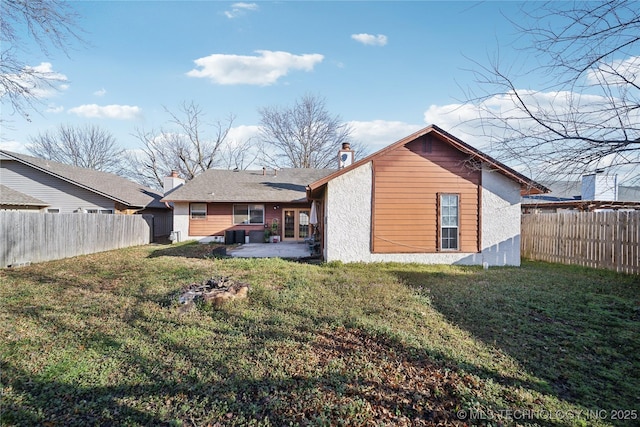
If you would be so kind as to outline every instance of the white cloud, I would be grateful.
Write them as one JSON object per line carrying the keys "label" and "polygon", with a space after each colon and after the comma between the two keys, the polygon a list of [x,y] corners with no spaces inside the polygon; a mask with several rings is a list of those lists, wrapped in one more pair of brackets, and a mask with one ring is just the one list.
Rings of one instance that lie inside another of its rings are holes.
{"label": "white cloud", "polygon": [[17,153],[22,153],[27,155],[28,151],[25,144],[14,140],[4,141],[0,139],[0,149]]}
{"label": "white cloud", "polygon": [[388,40],[387,36],[382,34],[374,35],[363,33],[359,34],[352,34],[351,37],[354,41],[355,40],[360,43],[367,45],[380,46],[384,46],[387,44]]}
{"label": "white cloud", "polygon": [[104,96],[107,92],[106,89],[102,88],[99,90],[94,92],[93,95],[100,97]]}
{"label": "white cloud", "polygon": [[623,60],[617,60],[610,63],[601,63],[598,68],[590,70],[587,74],[587,83],[594,85],[604,85],[602,84],[626,86],[630,84],[636,84],[640,83],[640,56],[636,56],[627,58]]}
{"label": "white cloud", "polygon": [[[505,134],[497,135],[493,133],[500,131],[500,126],[496,127],[488,126],[478,129],[478,123],[498,123],[499,118],[508,118],[514,122],[518,120],[518,126],[522,128],[529,127],[533,129],[535,123],[527,118],[523,111],[515,107],[513,94],[499,94],[486,99],[480,104],[462,104],[430,105],[424,113],[424,122],[428,125],[432,124],[437,126],[478,149],[485,151],[490,151],[491,143],[504,138]],[[534,111],[552,110],[560,114],[568,107],[570,92],[540,92],[528,90],[522,90],[518,93]]]}
{"label": "white cloud", "polygon": [[373,153],[424,127],[423,125],[417,124],[409,124],[404,122],[396,121],[375,120],[373,121],[351,121],[347,123],[353,128],[352,138],[354,142],[361,144],[368,151],[367,155]]}
{"label": "white cloud", "polygon": [[213,54],[193,61],[200,69],[193,69],[186,74],[191,77],[208,78],[217,84],[226,85],[243,84],[260,85],[264,86],[274,84],[280,78],[286,75],[292,70],[312,71],[315,65],[323,60],[324,56],[320,54],[310,54],[296,55],[286,52],[279,51],[257,50],[257,56],[249,56],[218,54]]}
{"label": "white cloud", "polygon": [[242,143],[250,139],[258,137],[260,127],[256,125],[239,125],[241,126],[234,127],[230,129],[227,136],[227,140],[234,146]]}
{"label": "white cloud", "polygon": [[88,105],[83,105],[69,109],[68,111],[82,117],[93,118],[107,118],[123,120],[128,120],[138,118],[141,114],[141,110],[138,106],[120,105],[112,105],[100,106],[96,104],[86,104]]}
{"label": "white cloud", "polygon": [[[4,75],[5,79],[11,81],[16,85],[21,87],[29,91],[30,95],[38,99],[43,99],[52,97],[58,92],[68,89],[69,85],[65,83],[69,80],[66,75],[53,71],[53,67],[51,63],[43,62],[36,66],[26,66],[20,73],[14,74],[8,74]],[[0,96],[4,95],[4,87],[0,87]]]}
{"label": "white cloud", "polygon": [[[563,141],[560,146],[552,141],[544,143],[547,136],[540,126],[523,111],[515,106],[513,93],[494,95],[478,104],[466,104],[432,105],[424,112],[424,119],[427,124],[435,124],[458,138],[506,163],[525,174],[534,178],[555,173],[552,164],[556,164],[566,168],[566,163],[557,163],[565,155],[574,155],[571,151],[574,146],[570,141]],[[575,123],[576,110],[580,111],[580,120],[598,125],[590,128],[585,126],[580,132],[595,139],[606,137],[611,138],[615,129],[619,129],[621,116],[626,121],[625,126],[633,129],[633,123],[640,123],[640,112],[631,112],[626,115],[619,116],[607,97],[560,91],[541,92],[521,90],[519,94],[531,111],[539,116],[555,118],[568,123]],[[591,167],[611,166],[613,158],[603,158],[597,166],[594,162]],[[617,172],[622,175],[627,172],[628,166],[618,166]],[[617,164],[625,164],[631,156],[627,160],[616,157]],[[579,147],[580,142],[576,142],[575,147]],[[508,146],[503,143],[510,140]],[[567,169],[567,173],[575,172]]]}
{"label": "white cloud", "polygon": [[[523,134],[529,133],[524,129],[534,129],[536,125],[521,108],[516,107],[515,93],[508,93],[491,96],[478,104],[465,104],[431,105],[424,113],[424,121],[428,124],[434,124],[468,142],[466,138],[472,138],[478,141],[475,146],[488,144],[492,136],[482,134],[489,131],[490,126],[480,130],[477,127],[480,118],[486,123],[508,118],[515,126],[516,121]],[[608,104],[608,100],[602,96],[575,93],[564,91],[556,91],[544,92],[528,90],[519,90],[518,94],[532,112],[539,115],[553,117],[565,117],[570,120],[571,111],[579,108],[582,114],[582,119],[594,123],[601,123],[611,119],[604,111],[603,106]],[[494,135],[494,139],[504,138],[504,135]]]}
{"label": "white cloud", "polygon": [[242,15],[247,12],[259,10],[259,6],[255,3],[238,2],[231,5],[231,9],[224,12],[225,16],[230,19],[232,19]]}

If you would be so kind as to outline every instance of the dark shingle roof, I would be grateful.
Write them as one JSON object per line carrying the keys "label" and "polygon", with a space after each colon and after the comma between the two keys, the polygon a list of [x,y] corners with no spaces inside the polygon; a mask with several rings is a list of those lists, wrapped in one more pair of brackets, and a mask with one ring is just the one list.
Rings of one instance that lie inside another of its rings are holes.
{"label": "dark shingle roof", "polygon": [[44,207],[49,206],[47,203],[33,197],[10,188],[0,184],[0,205],[23,206],[27,206]]}
{"label": "dark shingle roof", "polygon": [[165,208],[165,204],[160,202],[162,195],[151,189],[117,175],[92,169],[78,167],[4,150],[0,150],[1,154],[6,158],[18,161],[24,164],[59,178],[125,205],[138,208]]}
{"label": "dark shingle roof", "polygon": [[236,171],[211,169],[204,172],[166,196],[163,200],[170,201],[234,202],[296,202],[306,200],[306,186],[315,181],[335,171],[334,169],[322,169],[290,168],[277,170],[277,174],[272,170],[267,170],[263,176],[263,170],[244,170]]}

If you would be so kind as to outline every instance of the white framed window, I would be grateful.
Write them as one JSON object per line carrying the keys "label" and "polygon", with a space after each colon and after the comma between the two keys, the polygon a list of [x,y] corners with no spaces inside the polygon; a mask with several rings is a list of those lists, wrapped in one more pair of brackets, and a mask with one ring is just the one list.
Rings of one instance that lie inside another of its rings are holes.
{"label": "white framed window", "polygon": [[254,204],[233,204],[233,218],[234,224],[264,224],[264,205]]}
{"label": "white framed window", "polygon": [[206,219],[207,210],[207,206],[206,203],[191,203],[190,206],[190,215],[191,219]]}
{"label": "white framed window", "polygon": [[441,194],[439,195],[440,245],[440,249],[444,251],[452,251],[459,250],[459,194]]}
{"label": "white framed window", "polygon": [[98,213],[98,209],[86,209],[86,211],[84,212],[94,214]]}
{"label": "white framed window", "polygon": [[100,209],[99,212],[101,214],[113,214],[113,210],[111,209]]}
{"label": "white framed window", "polygon": [[49,213],[60,213],[60,209],[58,208],[47,208],[46,212]]}

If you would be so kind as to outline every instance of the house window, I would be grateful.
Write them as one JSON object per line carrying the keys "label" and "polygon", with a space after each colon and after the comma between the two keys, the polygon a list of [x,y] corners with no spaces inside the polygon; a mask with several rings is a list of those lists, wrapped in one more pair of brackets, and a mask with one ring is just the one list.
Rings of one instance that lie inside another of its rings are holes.
{"label": "house window", "polygon": [[238,204],[233,205],[233,214],[234,224],[264,224],[264,205]]}
{"label": "house window", "polygon": [[111,209],[100,209],[100,214],[113,214],[113,210]]}
{"label": "house window", "polygon": [[191,203],[190,206],[190,213],[191,219],[206,219],[207,210],[207,206],[206,203]]}
{"label": "house window", "polygon": [[459,250],[459,195],[455,194],[440,194],[439,198],[440,204],[440,246],[441,250]]}
{"label": "house window", "polygon": [[60,209],[56,208],[48,208],[47,211],[47,213],[60,213]]}
{"label": "house window", "polygon": [[99,212],[98,211],[97,209],[87,209],[86,212],[87,213],[95,214]]}

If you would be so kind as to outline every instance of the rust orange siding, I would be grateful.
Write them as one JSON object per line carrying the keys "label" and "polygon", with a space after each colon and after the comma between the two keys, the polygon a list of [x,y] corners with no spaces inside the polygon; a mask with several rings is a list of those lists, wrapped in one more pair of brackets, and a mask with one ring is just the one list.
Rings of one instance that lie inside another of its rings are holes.
{"label": "rust orange siding", "polygon": [[460,250],[464,252],[479,252],[479,191],[481,172],[466,162],[468,156],[429,134],[418,139],[396,149],[373,161],[372,251],[379,253],[404,253],[437,252],[439,247],[438,240],[438,195],[443,193],[458,194],[460,198],[459,228]]}
{"label": "rust orange siding", "polygon": [[[265,224],[251,225],[245,224],[233,224],[233,207],[234,203],[207,203],[207,214],[205,219],[189,219],[189,236],[223,236],[226,230],[236,229],[253,230],[265,230]],[[273,219],[277,219],[279,226],[282,224],[282,209],[293,207],[297,208],[310,207],[310,204],[288,204],[258,203],[248,202],[248,204],[263,204],[265,208],[265,223],[269,227],[271,226]]]}

